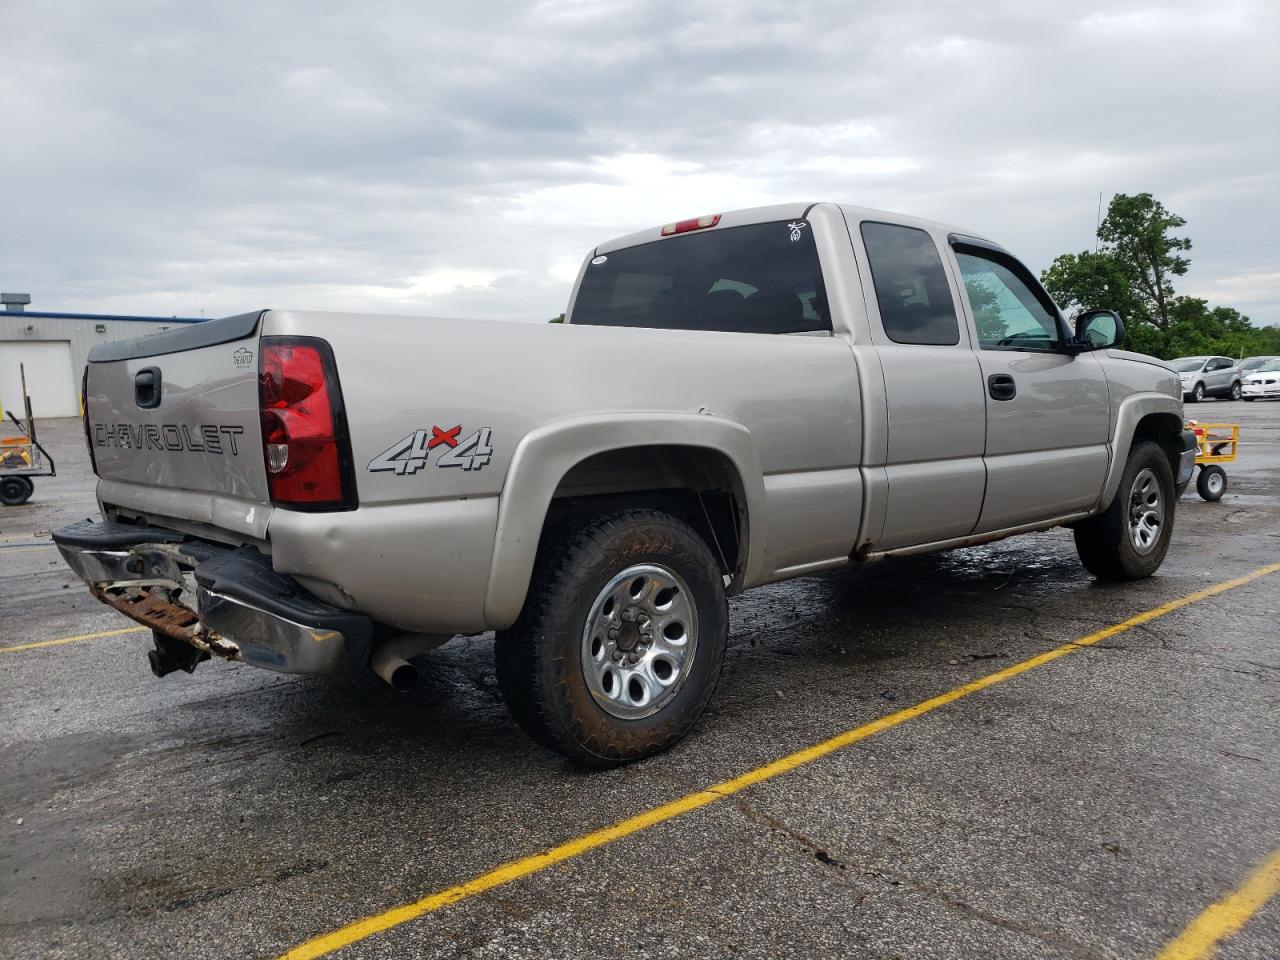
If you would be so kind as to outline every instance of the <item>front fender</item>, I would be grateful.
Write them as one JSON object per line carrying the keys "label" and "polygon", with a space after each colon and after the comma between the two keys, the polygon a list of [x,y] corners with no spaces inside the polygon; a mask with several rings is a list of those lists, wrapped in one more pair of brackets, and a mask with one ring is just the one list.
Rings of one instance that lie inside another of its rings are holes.
{"label": "front fender", "polygon": [[499,502],[496,537],[484,604],[485,621],[494,629],[503,629],[516,620],[525,600],[542,531],[553,495],[564,476],[577,464],[594,455],[627,448],[660,445],[687,446],[711,450],[726,457],[737,472],[745,515],[743,581],[751,583],[764,563],[763,523],[750,522],[765,515],[763,475],[749,430],[743,425],[710,415],[686,413],[615,413],[561,420],[527,433],[515,450]]}
{"label": "front fender", "polygon": [[1119,404],[1111,447],[1111,457],[1102,492],[1098,505],[1098,510],[1105,510],[1116,496],[1138,424],[1146,417],[1152,414],[1170,414],[1177,420],[1177,429],[1181,430],[1183,419],[1183,409],[1181,401],[1164,393],[1154,392],[1143,392],[1130,395]]}

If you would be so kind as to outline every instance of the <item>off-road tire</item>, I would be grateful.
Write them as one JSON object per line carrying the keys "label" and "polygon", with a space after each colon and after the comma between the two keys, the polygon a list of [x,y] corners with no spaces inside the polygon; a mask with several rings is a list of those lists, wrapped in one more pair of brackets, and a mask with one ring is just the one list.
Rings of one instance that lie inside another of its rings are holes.
{"label": "off-road tire", "polygon": [[21,505],[29,499],[34,490],[34,484],[28,477],[12,476],[0,478],[0,504],[12,506]]}
{"label": "off-road tire", "polygon": [[1208,502],[1218,502],[1227,490],[1227,474],[1223,468],[1215,464],[1209,464],[1202,467],[1196,480],[1197,492],[1202,499]]}
{"label": "off-road tire", "polygon": [[[515,625],[496,634],[495,655],[498,685],[513,717],[534,740],[582,765],[607,768],[643,758],[667,749],[685,736],[700,716],[714,692],[723,662],[729,620],[720,566],[704,541],[687,524],[665,513],[649,509],[630,509],[573,521],[547,534],[540,548],[525,605]],[[697,642],[691,667],[678,691],[656,713],[639,719],[623,719],[608,713],[595,701],[588,687],[581,659],[584,628],[593,603],[610,579],[631,565],[657,563],[678,573],[690,590],[697,615]]]}
{"label": "off-road tire", "polygon": [[[1108,508],[1096,516],[1076,524],[1074,528],[1075,543],[1080,560],[1088,571],[1101,580],[1126,581],[1147,578],[1159,568],[1167,552],[1172,533],[1176,508],[1175,485],[1171,467],[1163,450],[1155,442],[1140,440],[1133,443],[1114,499]],[[1130,497],[1135,480],[1141,471],[1150,468],[1154,474],[1166,507],[1157,541],[1150,553],[1142,554],[1136,550],[1130,537],[1129,524]]]}

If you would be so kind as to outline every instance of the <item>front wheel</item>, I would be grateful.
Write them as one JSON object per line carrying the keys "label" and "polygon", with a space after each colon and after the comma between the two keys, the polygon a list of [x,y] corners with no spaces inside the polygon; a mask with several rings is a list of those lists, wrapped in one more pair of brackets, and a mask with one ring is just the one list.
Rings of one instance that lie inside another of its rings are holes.
{"label": "front wheel", "polygon": [[1194,388],[1191,395],[1191,401],[1198,403],[1203,401],[1205,395],[1205,391],[1203,383],[1197,383]]}
{"label": "front wheel", "polygon": [[714,691],[722,666],[727,636],[727,604],[719,565],[704,541],[687,524],[658,510],[634,509],[578,521],[549,535],[540,550],[527,601],[515,625],[495,636],[495,656],[499,687],[515,719],[536,741],[586,766],[612,766],[656,754],[680,740],[698,719]]}
{"label": "front wheel", "polygon": [[1074,534],[1078,555],[1088,571],[1102,580],[1134,580],[1148,577],[1159,568],[1167,552],[1172,532],[1175,508],[1175,486],[1171,467],[1162,449],[1151,441],[1137,441],[1132,446],[1116,496],[1105,512],[1075,525]]}

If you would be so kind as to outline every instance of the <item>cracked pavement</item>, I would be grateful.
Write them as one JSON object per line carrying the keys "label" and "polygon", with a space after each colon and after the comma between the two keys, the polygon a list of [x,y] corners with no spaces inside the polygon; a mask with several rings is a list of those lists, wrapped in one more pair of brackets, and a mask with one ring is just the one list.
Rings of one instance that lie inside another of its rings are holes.
{"label": "cracked pavement", "polygon": [[[1208,585],[1280,560],[1280,404],[1218,402],[1187,408],[1195,417],[1242,422],[1243,450],[1221,504],[1183,497],[1169,559],[1156,577],[1134,585],[1098,586],[1080,568],[1067,530],[775,585],[735,598],[726,670],[703,723],[670,754],[620,770],[588,774],[533,746],[507,717],[493,678],[490,636],[455,641],[429,655],[421,687],[399,696],[372,676],[301,680],[219,662],[157,681],[145,667],[146,633],[124,634],[0,657],[0,958],[270,956],[343,924],[414,899],[727,778]],[[1177,611],[894,728],[808,766],[559,865],[352,945],[339,957],[633,957],[1118,958],[1150,956],[1280,844],[1280,574]],[[53,420],[43,429],[63,472],[38,484],[30,505],[0,511],[0,646],[129,626],[88,594],[41,538],[49,529],[95,512],[79,423]],[[1217,954],[1225,959],[1280,956],[1280,904],[1272,902]]]}

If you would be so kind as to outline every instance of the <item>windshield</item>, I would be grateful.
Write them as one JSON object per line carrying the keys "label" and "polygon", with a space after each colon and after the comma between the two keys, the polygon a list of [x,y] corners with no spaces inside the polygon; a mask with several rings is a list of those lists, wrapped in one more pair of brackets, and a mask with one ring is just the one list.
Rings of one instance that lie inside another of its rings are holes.
{"label": "windshield", "polygon": [[1280,371],[1280,360],[1264,361],[1254,372],[1273,372]]}
{"label": "windshield", "polygon": [[1194,372],[1200,370],[1206,361],[1202,358],[1198,359],[1193,358],[1191,359],[1181,359],[1172,361],[1171,364],[1176,372],[1182,373],[1189,372]]}
{"label": "windshield", "polygon": [[785,333],[832,330],[812,229],[806,221],[796,220],[701,231],[626,248],[590,260],[572,311],[572,324],[768,333]]}
{"label": "windshield", "polygon": [[1266,364],[1276,362],[1264,357],[1255,357],[1242,361],[1238,366],[1244,371],[1250,371],[1262,367]]}

